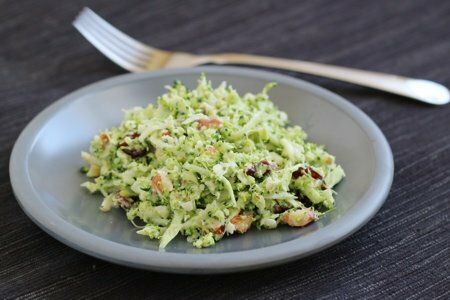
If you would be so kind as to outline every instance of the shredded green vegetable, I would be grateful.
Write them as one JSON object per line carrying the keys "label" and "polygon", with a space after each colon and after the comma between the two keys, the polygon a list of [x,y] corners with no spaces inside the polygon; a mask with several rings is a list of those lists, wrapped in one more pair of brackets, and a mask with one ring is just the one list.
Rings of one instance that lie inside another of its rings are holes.
{"label": "shredded green vegetable", "polygon": [[105,196],[100,208],[104,213],[114,207],[120,207],[126,211],[126,216],[134,224],[141,222],[145,224],[137,233],[160,241],[160,247],[164,248],[177,235],[182,234],[196,247],[209,247],[227,235],[247,232],[251,226],[272,229],[281,224],[297,227],[306,226],[334,206],[333,187],[345,176],[343,170],[321,146],[305,141],[307,134],[298,126],[288,126],[287,115],[276,108],[266,93],[276,84],[268,84],[261,93],[240,95],[231,87],[223,83],[215,89],[202,75],[195,90],[190,90],[178,81],[168,88],[167,93],[159,97],[156,106],[151,104],[145,108],[136,107],[125,112],[125,120],[118,126],[95,136],[90,146],[90,153],[83,152],[82,156],[90,166],[85,175],[93,179],[81,185],[93,193],[98,192]]}

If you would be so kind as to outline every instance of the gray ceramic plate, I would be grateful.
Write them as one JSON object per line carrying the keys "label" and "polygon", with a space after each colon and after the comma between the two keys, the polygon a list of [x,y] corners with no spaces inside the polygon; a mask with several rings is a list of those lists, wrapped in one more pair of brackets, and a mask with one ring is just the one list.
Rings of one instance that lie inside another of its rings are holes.
{"label": "gray ceramic plate", "polygon": [[[185,273],[220,273],[252,269],[283,263],[306,256],[335,244],[357,230],[375,214],[386,198],[393,178],[393,159],[389,145],[378,127],[360,110],[339,96],[310,83],[273,73],[233,67],[202,67],[198,68],[171,70],[142,74],[129,74],[101,81],[74,92],[56,102],[41,113],[26,127],[15,144],[10,161],[10,173],[12,185],[18,201],[28,216],[46,232],[69,246],[93,256],[120,264],[146,269]],[[311,140],[325,145],[345,169],[348,177],[337,187],[336,209],[314,224],[302,229],[284,227],[274,230],[252,230],[247,234],[223,239],[212,248],[196,249],[180,237],[170,243],[164,252],[158,251],[157,243],[138,235],[120,210],[102,214],[98,209],[101,199],[86,192],[79,185],[86,179],[79,171],[81,164],[80,151],[87,149],[91,138],[101,130],[117,125],[122,120],[122,109],[147,104],[165,91],[163,87],[178,79],[193,88],[201,72],[205,72],[214,85],[226,80],[240,92],[259,92],[267,82],[275,81],[280,84],[270,92],[271,98],[281,109],[287,112],[293,124],[299,124],[308,132]]]}

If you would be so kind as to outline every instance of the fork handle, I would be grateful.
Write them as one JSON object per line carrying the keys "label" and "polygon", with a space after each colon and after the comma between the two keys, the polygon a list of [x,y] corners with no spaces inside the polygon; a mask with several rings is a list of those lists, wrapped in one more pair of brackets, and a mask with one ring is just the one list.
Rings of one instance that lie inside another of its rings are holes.
{"label": "fork handle", "polygon": [[450,102],[450,94],[448,89],[442,85],[432,81],[417,79],[382,73],[317,63],[298,60],[253,55],[228,53],[230,54],[226,54],[208,55],[208,61],[218,64],[235,64],[252,65],[275,68],[300,72],[338,80],[372,88],[411,98],[417,100],[432,104],[441,105]]}

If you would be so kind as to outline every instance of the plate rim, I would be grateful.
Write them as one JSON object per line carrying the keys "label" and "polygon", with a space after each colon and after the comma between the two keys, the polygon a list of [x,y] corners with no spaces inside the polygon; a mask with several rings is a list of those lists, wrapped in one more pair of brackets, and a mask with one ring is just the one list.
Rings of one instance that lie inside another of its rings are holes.
{"label": "plate rim", "polygon": [[[248,68],[223,66],[205,66],[192,68],[170,69],[144,73],[130,73],[116,76],[98,81],[78,89],[52,103],[31,120],[22,131],[15,143],[10,158],[9,170],[12,189],[21,208],[31,220],[52,237],[77,250],[92,256],[118,264],[144,269],[178,273],[226,273],[267,267],[301,258],[323,250],[341,241],[358,230],[373,217],[385,201],[393,181],[394,165],[392,151],[384,135],[372,119],[360,109],[340,96],[324,88],[300,79],[278,73]],[[85,231],[66,221],[52,211],[41,211],[33,194],[34,188],[28,175],[28,157],[41,129],[48,119],[61,108],[84,95],[119,84],[169,75],[178,75],[203,72],[216,74],[239,75],[283,83],[308,92],[330,103],[354,120],[371,140],[376,161],[374,178],[369,188],[356,204],[345,213],[353,217],[350,223],[347,218],[341,218],[333,222],[334,226],[327,226],[303,238],[305,242],[299,244],[297,239],[261,248],[233,252],[200,254],[172,253],[139,248],[107,240]],[[53,218],[48,218],[50,212]],[[365,206],[361,208],[363,201]]]}

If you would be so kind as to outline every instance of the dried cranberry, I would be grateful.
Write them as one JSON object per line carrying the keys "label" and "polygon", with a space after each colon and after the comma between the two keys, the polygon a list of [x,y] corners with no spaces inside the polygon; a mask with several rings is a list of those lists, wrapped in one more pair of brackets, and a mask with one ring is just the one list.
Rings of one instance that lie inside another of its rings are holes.
{"label": "dried cranberry", "polygon": [[307,173],[309,173],[313,179],[322,179],[322,176],[311,168],[312,167],[309,167],[306,169],[302,167],[299,167],[297,170],[292,173],[292,178],[295,179],[296,179],[306,174]]}
{"label": "dried cranberry", "polygon": [[296,179],[304,175],[305,173],[305,169],[301,167],[300,166],[297,170],[292,173],[292,178],[295,179]]}
{"label": "dried cranberry", "polygon": [[122,142],[117,146],[122,147],[126,147],[129,145],[125,142]]}
{"label": "dried cranberry", "polygon": [[255,177],[256,171],[255,165],[254,167],[253,165],[251,166],[246,170],[246,174],[249,176]]}
{"label": "dried cranberry", "polygon": [[309,166],[308,168],[308,172],[314,180],[315,179],[322,179],[322,176],[311,168]]}
{"label": "dried cranberry", "polygon": [[266,165],[271,165],[271,163],[267,160],[263,160],[262,159],[261,164]]}
{"label": "dried cranberry", "polygon": [[136,132],[134,132],[132,133],[127,135],[131,138],[134,139],[140,136],[140,133]]}
{"label": "dried cranberry", "polygon": [[123,152],[129,155],[133,158],[137,158],[145,156],[147,154],[147,150],[135,149],[131,149],[125,148],[121,150],[123,151]]}
{"label": "dried cranberry", "polygon": [[273,212],[278,214],[282,213],[288,209],[287,207],[282,206],[278,204],[275,204],[273,207]]}

